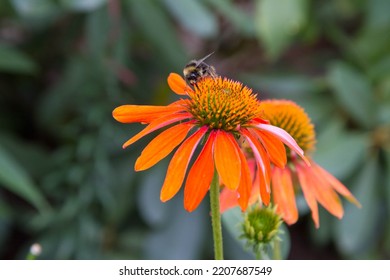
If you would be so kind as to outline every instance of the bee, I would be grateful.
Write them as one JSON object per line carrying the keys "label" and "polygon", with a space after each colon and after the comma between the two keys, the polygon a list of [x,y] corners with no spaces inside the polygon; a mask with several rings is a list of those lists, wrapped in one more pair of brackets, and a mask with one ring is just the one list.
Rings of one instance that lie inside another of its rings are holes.
{"label": "bee", "polygon": [[199,60],[192,60],[184,67],[183,72],[184,76],[189,83],[193,86],[201,79],[205,77],[210,77],[215,78],[218,76],[214,67],[205,63],[204,61],[214,53],[211,53]]}

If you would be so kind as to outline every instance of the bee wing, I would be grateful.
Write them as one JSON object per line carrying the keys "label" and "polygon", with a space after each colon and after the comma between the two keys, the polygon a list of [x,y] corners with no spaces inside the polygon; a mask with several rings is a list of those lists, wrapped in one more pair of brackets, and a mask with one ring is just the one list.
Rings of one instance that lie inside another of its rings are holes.
{"label": "bee wing", "polygon": [[213,52],[209,54],[202,58],[203,59],[198,60],[196,66],[198,66],[205,60],[213,54],[215,53]]}

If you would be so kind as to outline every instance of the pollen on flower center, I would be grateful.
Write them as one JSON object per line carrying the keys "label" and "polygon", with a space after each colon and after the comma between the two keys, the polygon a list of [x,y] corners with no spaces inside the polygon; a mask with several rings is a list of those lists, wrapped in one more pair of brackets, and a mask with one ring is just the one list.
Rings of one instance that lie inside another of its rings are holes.
{"label": "pollen on flower center", "polygon": [[199,81],[194,88],[194,91],[189,93],[190,99],[188,102],[188,110],[201,125],[206,125],[213,129],[221,129],[227,131],[232,131],[236,129],[240,126],[244,126],[252,119],[260,116],[261,111],[260,104],[252,90],[238,82],[219,77],[217,78],[206,78]]}
{"label": "pollen on flower center", "polygon": [[261,101],[262,115],[263,118],[269,120],[270,124],[281,128],[288,132],[295,140],[305,153],[313,151],[315,146],[316,138],[314,127],[309,117],[302,108],[295,103],[291,101],[285,100],[266,100],[262,102]]}

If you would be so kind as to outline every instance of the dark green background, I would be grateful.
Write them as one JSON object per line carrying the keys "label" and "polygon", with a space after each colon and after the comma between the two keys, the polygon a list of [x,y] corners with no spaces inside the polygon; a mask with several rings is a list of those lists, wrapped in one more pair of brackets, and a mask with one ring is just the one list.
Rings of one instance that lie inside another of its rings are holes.
{"label": "dark green background", "polygon": [[[242,81],[259,93],[260,98],[284,98],[293,100],[305,108],[315,124],[319,139],[314,159],[342,181],[356,196],[363,206],[360,210],[344,201],[345,217],[340,221],[321,210],[321,227],[316,231],[302,197],[298,197],[301,217],[296,225],[285,229],[285,240],[291,239],[288,259],[390,259],[390,0],[298,0],[292,1],[158,0],[2,0],[0,4],[0,258],[24,259],[32,243],[39,242],[43,248],[41,259],[212,259],[212,241],[207,199],[191,215],[183,210],[181,194],[163,205],[158,199],[168,161],[164,161],[147,171],[136,173],[133,168],[136,157],[153,135],[122,151],[121,144],[140,130],[142,126],[119,124],[112,119],[111,112],[117,106],[124,104],[166,104],[178,98],[167,87],[166,78],[170,72],[181,72],[184,65],[191,59],[215,52],[209,60],[221,75]],[[231,235],[229,229],[237,225],[225,216],[225,256],[231,259],[252,258]]]}

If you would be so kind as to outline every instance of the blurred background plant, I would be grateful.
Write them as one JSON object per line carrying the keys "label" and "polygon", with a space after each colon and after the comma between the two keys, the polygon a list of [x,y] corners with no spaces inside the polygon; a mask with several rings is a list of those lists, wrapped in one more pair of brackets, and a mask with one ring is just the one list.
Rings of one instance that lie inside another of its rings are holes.
{"label": "blurred background plant", "polygon": [[[167,162],[161,163],[146,172],[134,173],[134,162],[144,145],[140,143],[125,150],[121,150],[121,144],[141,128],[118,124],[111,117],[112,109],[121,104],[165,104],[177,97],[167,88],[166,78],[170,72],[180,72],[188,61],[215,52],[209,60],[221,75],[242,81],[260,92],[260,98],[283,98],[293,100],[305,108],[315,124],[319,139],[314,159],[348,186],[362,204],[361,210],[345,202],[345,217],[340,221],[322,210],[319,231],[315,229],[303,199],[298,199],[301,217],[297,225],[284,228],[284,257],[292,259],[390,259],[390,66],[390,0],[304,0],[288,1],[160,0],[5,0],[0,2],[0,258],[13,259],[25,258],[32,244],[39,243],[42,247],[41,259],[212,259],[212,241],[207,202],[192,214],[184,212],[180,195],[164,205],[158,200]],[[253,254],[242,249],[242,241],[237,242],[237,221],[242,215],[236,209],[224,215],[225,256],[231,259],[253,258]]]}

